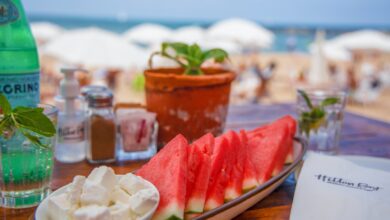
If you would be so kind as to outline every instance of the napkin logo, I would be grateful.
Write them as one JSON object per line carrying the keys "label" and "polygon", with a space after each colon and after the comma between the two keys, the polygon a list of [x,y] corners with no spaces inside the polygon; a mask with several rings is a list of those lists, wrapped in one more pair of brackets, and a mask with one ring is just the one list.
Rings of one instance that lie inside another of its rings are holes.
{"label": "napkin logo", "polygon": [[315,174],[315,178],[320,181],[325,183],[337,185],[355,189],[362,190],[370,192],[379,191],[380,188],[381,190],[381,187],[369,185],[370,184],[359,182],[355,182],[347,180],[343,178],[337,177],[331,177],[326,175],[320,174],[316,175]]}

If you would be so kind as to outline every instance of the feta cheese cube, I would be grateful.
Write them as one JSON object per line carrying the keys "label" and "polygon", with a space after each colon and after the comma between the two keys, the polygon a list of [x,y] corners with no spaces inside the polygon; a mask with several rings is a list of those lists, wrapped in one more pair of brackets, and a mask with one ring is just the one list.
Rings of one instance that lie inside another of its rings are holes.
{"label": "feta cheese cube", "polygon": [[133,212],[135,212],[137,215],[142,216],[152,209],[157,203],[158,201],[158,196],[154,189],[144,189],[139,191],[133,195],[131,197],[129,205]]}
{"label": "feta cheese cube", "polygon": [[131,212],[131,210],[129,204],[124,204],[119,202],[109,207],[110,215],[111,213],[112,220],[131,220],[135,219],[135,214]]}
{"label": "feta cheese cube", "polygon": [[140,190],[148,188],[148,186],[146,182],[141,178],[131,173],[128,173],[120,178],[119,182],[119,186],[132,196],[134,194]]}
{"label": "feta cheese cube", "polygon": [[76,210],[73,215],[74,220],[111,220],[111,215],[109,211],[108,207],[95,205],[92,205],[88,206],[82,207]]}
{"label": "feta cheese cube", "polygon": [[106,166],[101,166],[97,168],[96,168],[92,171],[88,177],[88,180],[95,182],[101,185],[107,189],[109,191],[110,191],[114,188],[117,183],[117,179],[113,169]]}
{"label": "feta cheese cube", "polygon": [[111,201],[115,203],[120,202],[126,204],[128,204],[130,200],[130,195],[128,193],[118,186],[116,186],[112,192],[111,197]]}
{"label": "feta cheese cube", "polygon": [[84,184],[80,200],[82,206],[91,205],[99,205],[108,206],[110,199],[110,192],[102,185],[96,182],[91,181],[87,179]]}
{"label": "feta cheese cube", "polygon": [[52,219],[61,220],[66,220],[70,219],[71,205],[71,204],[67,198],[69,196],[65,193],[63,193],[55,196],[51,196],[48,201],[48,207],[49,215]]}
{"label": "feta cheese cube", "polygon": [[80,202],[80,197],[82,193],[82,191],[86,178],[87,177],[76,175],[73,179],[73,181],[67,189],[67,193],[69,202],[71,203],[73,207],[78,207]]}

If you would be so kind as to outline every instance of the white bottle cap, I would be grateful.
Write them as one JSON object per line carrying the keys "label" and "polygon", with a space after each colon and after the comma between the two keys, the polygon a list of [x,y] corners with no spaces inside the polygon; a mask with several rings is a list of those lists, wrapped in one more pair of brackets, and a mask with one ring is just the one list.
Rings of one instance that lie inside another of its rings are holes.
{"label": "white bottle cap", "polygon": [[75,98],[79,96],[80,92],[80,86],[78,81],[75,77],[75,73],[79,71],[83,72],[87,72],[86,70],[75,68],[61,68],[61,72],[64,74],[64,78],[61,80],[60,85],[60,89],[59,93],[62,97],[66,99],[71,98]]}

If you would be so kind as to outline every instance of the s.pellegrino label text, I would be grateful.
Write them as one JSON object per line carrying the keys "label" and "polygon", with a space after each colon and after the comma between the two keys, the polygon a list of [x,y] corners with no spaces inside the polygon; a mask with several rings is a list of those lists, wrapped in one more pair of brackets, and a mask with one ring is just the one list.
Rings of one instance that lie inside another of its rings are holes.
{"label": "s.pellegrino label text", "polygon": [[11,0],[0,0],[0,25],[3,25],[12,22],[16,21],[19,17],[19,13],[17,8],[14,3],[13,4]]}
{"label": "s.pellegrino label text", "polygon": [[34,73],[20,74],[0,74],[0,92],[6,96],[10,102],[12,106],[35,106],[39,103],[40,97],[40,91],[39,72],[32,72]]}

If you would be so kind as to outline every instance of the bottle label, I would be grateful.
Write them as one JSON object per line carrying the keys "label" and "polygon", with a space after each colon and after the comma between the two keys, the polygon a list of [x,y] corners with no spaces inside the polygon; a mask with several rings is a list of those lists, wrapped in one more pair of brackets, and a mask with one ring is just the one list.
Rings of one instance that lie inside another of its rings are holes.
{"label": "bottle label", "polygon": [[17,8],[13,2],[9,0],[0,0],[0,25],[2,25],[15,21],[19,18],[19,13]]}
{"label": "bottle label", "polygon": [[12,106],[35,106],[39,103],[40,97],[39,72],[33,72],[35,73],[21,74],[0,74],[0,93],[3,93],[9,100]]}
{"label": "bottle label", "polygon": [[58,128],[58,142],[61,143],[76,143],[81,142],[85,140],[85,129],[84,123],[80,123],[78,124],[72,124],[64,125]]}

